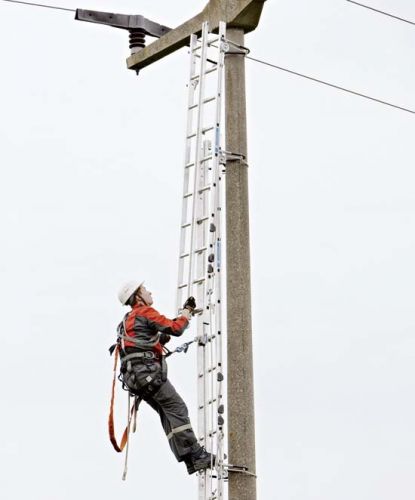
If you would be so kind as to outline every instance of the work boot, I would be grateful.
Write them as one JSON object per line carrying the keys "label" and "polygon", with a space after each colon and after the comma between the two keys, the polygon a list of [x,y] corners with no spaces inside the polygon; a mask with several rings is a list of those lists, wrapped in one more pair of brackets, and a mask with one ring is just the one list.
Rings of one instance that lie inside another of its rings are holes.
{"label": "work boot", "polygon": [[185,459],[185,463],[187,468],[187,471],[189,475],[193,474],[197,471],[196,470],[193,464],[192,459],[190,457]]}
{"label": "work boot", "polygon": [[189,474],[191,474],[194,472],[206,469],[214,466],[215,464],[216,456],[206,451],[204,447],[200,447],[200,449],[190,455],[190,460],[186,462]]}

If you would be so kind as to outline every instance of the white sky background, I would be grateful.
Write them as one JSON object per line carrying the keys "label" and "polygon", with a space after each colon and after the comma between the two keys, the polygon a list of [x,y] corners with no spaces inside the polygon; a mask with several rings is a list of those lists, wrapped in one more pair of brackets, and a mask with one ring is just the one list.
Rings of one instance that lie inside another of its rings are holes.
{"label": "white sky background", "polygon": [[[196,498],[196,478],[190,478],[170,452],[157,417],[151,409],[141,408],[138,435],[133,438],[128,481],[121,482],[122,458],[111,449],[106,430],[112,362],[106,352],[123,311],[115,297],[120,284],[129,277],[145,278],[160,311],[173,316],[179,230],[188,56],[185,49],[136,74],[125,69],[128,33],[75,21],[70,13],[0,3],[0,106],[1,334],[3,355],[1,364],[0,497],[6,500],[46,500],[160,498]],[[414,472],[415,278],[414,116],[324,87],[247,61],[254,346],[255,350],[258,498],[275,500],[414,500]],[[359,8],[341,0],[267,0],[259,28],[245,40],[253,55],[415,109],[415,27]],[[55,5],[140,14],[172,27],[199,12],[204,1],[55,1]],[[194,352],[170,361],[170,377],[194,413]],[[415,3],[411,0],[373,0],[370,5],[415,20]]]}

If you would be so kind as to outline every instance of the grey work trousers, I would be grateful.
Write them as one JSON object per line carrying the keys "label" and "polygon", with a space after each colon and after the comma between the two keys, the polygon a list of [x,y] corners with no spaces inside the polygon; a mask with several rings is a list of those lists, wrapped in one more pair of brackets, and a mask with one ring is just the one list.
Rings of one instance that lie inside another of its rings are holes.
{"label": "grey work trousers", "polygon": [[171,449],[176,458],[179,462],[183,461],[186,456],[200,449],[200,446],[193,431],[188,414],[187,406],[174,387],[167,378],[167,373],[162,373],[161,364],[159,360],[153,359],[146,359],[130,365],[129,370],[124,373],[124,381],[131,392],[140,396],[159,414],[162,425],[168,440]]}

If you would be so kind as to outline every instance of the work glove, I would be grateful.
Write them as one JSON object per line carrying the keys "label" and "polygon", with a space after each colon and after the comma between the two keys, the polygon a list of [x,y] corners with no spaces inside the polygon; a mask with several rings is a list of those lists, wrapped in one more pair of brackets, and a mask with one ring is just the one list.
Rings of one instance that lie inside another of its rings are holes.
{"label": "work glove", "polygon": [[159,339],[160,343],[163,345],[167,344],[171,339],[170,335],[169,335],[165,333],[161,333]]}
{"label": "work glove", "polygon": [[188,308],[186,308],[181,311],[181,316],[183,316],[189,321],[190,321],[192,314]]}
{"label": "work glove", "polygon": [[183,309],[187,309],[192,313],[196,307],[196,302],[193,296],[190,296],[186,301],[183,306]]}

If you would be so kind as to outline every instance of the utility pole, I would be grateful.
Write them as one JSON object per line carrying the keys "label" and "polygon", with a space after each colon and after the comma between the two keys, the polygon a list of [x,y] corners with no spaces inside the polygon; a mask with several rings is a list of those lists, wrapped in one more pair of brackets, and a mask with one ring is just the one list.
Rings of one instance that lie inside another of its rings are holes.
{"label": "utility pole", "polygon": [[[245,82],[245,55],[237,50],[226,55],[225,74],[225,103],[226,149],[234,154],[234,158],[226,162],[226,195],[227,289],[227,324],[228,346],[227,350],[228,374],[228,447],[230,463],[245,465],[251,473],[256,474],[255,453],[255,434],[251,307],[250,264],[248,178]],[[256,500],[256,477],[247,475],[229,472],[229,500]],[[244,30],[239,28],[231,28],[227,30],[227,39],[240,46],[244,46]]]}
{"label": "utility pole", "polygon": [[[127,16],[116,18],[118,14],[96,13],[92,11],[77,11],[76,19],[106,24],[129,30],[132,54],[127,60],[127,67],[137,72],[189,43],[190,34],[200,34],[202,23],[208,21],[211,31],[217,30],[220,20],[227,23],[227,40],[233,43],[226,56],[225,73],[225,85],[226,149],[227,153],[226,172],[227,309],[228,361],[228,439],[229,463],[249,468],[247,473],[229,471],[229,500],[256,500],[255,434],[251,310],[248,179],[246,115],[244,34],[257,28],[265,0],[210,0],[202,12],[174,29],[158,25],[140,16]],[[145,47],[144,35],[156,36],[157,40]]]}

